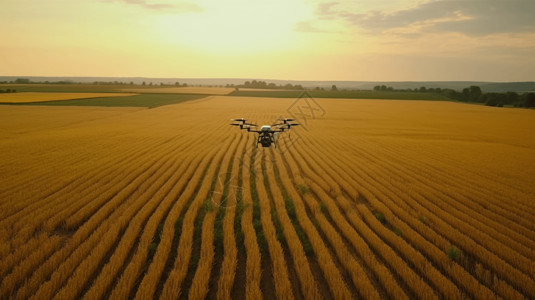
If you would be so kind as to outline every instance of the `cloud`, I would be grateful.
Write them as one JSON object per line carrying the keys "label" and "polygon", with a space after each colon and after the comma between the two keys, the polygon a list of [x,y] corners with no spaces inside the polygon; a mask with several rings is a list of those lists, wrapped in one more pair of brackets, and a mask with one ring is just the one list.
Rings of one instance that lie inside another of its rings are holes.
{"label": "cloud", "polygon": [[409,28],[420,33],[433,32],[455,32],[473,36],[481,36],[499,33],[535,32],[535,19],[533,15],[535,8],[535,0],[438,0],[421,4],[413,8],[391,12],[371,11],[364,13],[356,13],[349,11],[335,10],[337,3],[331,2],[319,4],[316,13],[321,18],[336,18],[344,20],[356,26],[375,33]]}
{"label": "cloud", "polygon": [[[153,3],[146,0],[117,0],[129,5],[136,5],[142,7],[146,9],[157,10],[167,10],[178,11],[182,13],[195,12],[202,12],[204,9],[196,3],[189,2],[167,3]],[[105,2],[110,2],[109,0]]]}
{"label": "cloud", "polygon": [[295,23],[293,30],[298,32],[311,33],[324,33],[329,32],[315,26],[312,21],[303,21]]}
{"label": "cloud", "polygon": [[323,17],[324,18],[328,19],[333,18],[336,13],[335,11],[332,11],[332,8],[340,3],[336,2],[327,2],[325,3],[319,3],[317,8],[316,10],[316,14]]}

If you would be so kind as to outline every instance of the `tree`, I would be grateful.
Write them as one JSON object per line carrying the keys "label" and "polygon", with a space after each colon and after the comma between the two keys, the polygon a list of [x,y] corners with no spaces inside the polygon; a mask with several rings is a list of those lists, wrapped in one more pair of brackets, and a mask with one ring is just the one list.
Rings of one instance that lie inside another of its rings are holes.
{"label": "tree", "polygon": [[470,97],[470,92],[469,88],[464,88],[462,91],[461,101],[469,101]]}
{"label": "tree", "polygon": [[482,92],[479,86],[470,86],[469,91],[469,101],[474,102],[478,102],[481,100]]}
{"label": "tree", "polygon": [[30,80],[26,78],[17,78],[14,83],[19,84],[29,84],[30,82]]}
{"label": "tree", "polygon": [[338,91],[337,87],[335,86],[337,85],[332,85],[331,90],[332,91]]}
{"label": "tree", "polygon": [[506,95],[506,103],[504,104],[508,104],[508,105],[516,103],[518,101],[519,95],[517,93],[513,92],[507,92]]}
{"label": "tree", "polygon": [[531,107],[535,107],[535,93],[528,93],[526,96],[526,98],[524,106],[528,108]]}
{"label": "tree", "polygon": [[502,93],[487,93],[483,98],[485,105],[490,106],[494,106],[503,107],[504,104],[506,100],[506,95]]}
{"label": "tree", "polygon": [[452,89],[444,89],[443,91],[442,89],[442,94],[443,94],[447,97],[451,99],[459,100],[460,98],[460,94],[456,91]]}

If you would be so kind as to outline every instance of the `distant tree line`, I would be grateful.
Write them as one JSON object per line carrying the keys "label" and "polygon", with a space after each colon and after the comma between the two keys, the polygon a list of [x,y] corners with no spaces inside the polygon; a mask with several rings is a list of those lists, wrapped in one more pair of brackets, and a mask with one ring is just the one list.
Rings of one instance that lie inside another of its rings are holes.
{"label": "distant tree line", "polygon": [[[186,87],[189,85],[185,83],[180,84],[179,82],[171,83],[166,83],[160,82],[159,84],[157,83],[143,81],[140,85],[143,86],[158,86],[173,87],[171,86],[180,87]],[[93,84],[96,85],[132,85],[130,86],[137,85],[137,84],[132,81],[128,82],[114,81],[94,81]]]}
{"label": "distant tree line", "polygon": [[[30,81],[30,79],[24,78],[19,78],[17,79],[8,83],[23,84],[67,84],[74,84],[75,82],[69,80],[49,81]],[[4,82],[7,83],[9,82]]]}
{"label": "distant tree line", "polygon": [[91,84],[96,85],[136,85],[132,82],[128,83],[127,82],[115,81],[95,81]]}
{"label": "distant tree line", "polygon": [[0,84],[23,84],[30,83],[29,79],[22,78],[18,78],[18,79],[10,81],[1,81]]}
{"label": "distant tree line", "polygon": [[[0,82],[0,84],[82,84],[105,85],[138,85],[132,81],[128,82],[118,81],[117,80],[111,81],[93,81],[92,83],[82,82],[75,82],[70,80],[50,81],[32,81],[27,78],[18,78],[15,80],[5,81]],[[165,86],[188,87],[189,85],[185,83],[180,84],[179,82],[171,83],[162,83],[164,82],[154,84],[153,82],[146,83],[148,82],[143,81],[140,85],[145,86],[145,85],[152,86],[154,85]]]}
{"label": "distant tree line", "polygon": [[0,81],[0,84],[78,84],[85,85],[83,84],[104,85],[127,85],[134,86],[138,85],[145,86],[151,86],[174,87],[219,87],[223,88],[225,85],[208,85],[196,84],[194,85],[186,83],[174,82],[175,83],[169,82],[150,82],[144,81],[141,83],[136,83],[132,81],[127,82],[114,80],[115,81],[104,81],[82,82],[77,82],[69,80],[53,81],[32,81],[26,78],[17,78],[16,80],[6,81]]}
{"label": "distant tree line", "polygon": [[244,84],[238,85],[231,84],[227,84],[226,87],[242,88],[261,89],[279,89],[298,90],[302,90],[304,89],[302,85],[293,85],[289,83],[284,85],[277,85],[274,83],[268,83],[264,81],[257,80],[254,80],[250,81],[245,81]]}
{"label": "distant tree line", "polygon": [[463,102],[480,103],[484,103],[485,105],[492,106],[502,107],[506,105],[517,107],[535,107],[535,93],[518,93],[514,92],[496,93],[498,92],[483,93],[479,86],[471,86],[463,89],[460,92],[449,88],[441,89],[443,88],[429,88],[423,87],[412,89],[394,89],[393,87],[389,87],[385,85],[378,85],[374,87],[374,91],[418,92],[427,93],[436,93],[441,94],[451,99]]}
{"label": "distant tree line", "polygon": [[30,80],[25,78],[17,78],[14,82],[14,83],[19,84],[29,84],[30,82]]}
{"label": "distant tree line", "polygon": [[[317,86],[312,90],[315,91],[325,91],[325,88]],[[339,91],[339,90],[336,85],[332,85],[330,91],[337,92],[335,91]]]}
{"label": "distant tree line", "polygon": [[66,80],[62,81],[51,81],[53,82],[47,81],[30,81],[30,79],[24,78],[17,78],[16,80],[6,81],[1,81],[0,84],[46,84],[73,84],[74,82]]}

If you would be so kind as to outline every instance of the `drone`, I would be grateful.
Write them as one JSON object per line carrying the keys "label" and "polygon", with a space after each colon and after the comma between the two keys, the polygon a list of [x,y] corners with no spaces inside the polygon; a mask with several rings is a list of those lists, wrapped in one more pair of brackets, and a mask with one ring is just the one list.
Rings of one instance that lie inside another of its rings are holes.
{"label": "drone", "polygon": [[260,130],[256,130],[257,124],[248,123],[246,119],[242,118],[237,119],[231,119],[232,123],[229,125],[235,126],[239,126],[241,130],[246,130],[249,132],[254,132],[259,134],[257,140],[256,147],[260,144],[264,147],[270,147],[272,143],[276,149],[277,145],[276,140],[276,135],[286,130],[290,131],[291,127],[301,125],[297,123],[290,123],[296,119],[283,118],[285,119],[280,119],[277,121],[282,121],[282,123],[277,123],[270,125],[264,125],[260,127]]}

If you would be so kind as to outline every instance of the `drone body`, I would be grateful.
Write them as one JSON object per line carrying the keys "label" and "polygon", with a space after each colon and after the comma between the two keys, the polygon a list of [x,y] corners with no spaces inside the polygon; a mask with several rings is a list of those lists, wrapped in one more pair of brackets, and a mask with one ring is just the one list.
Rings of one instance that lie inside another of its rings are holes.
{"label": "drone body", "polygon": [[260,130],[256,130],[257,125],[255,124],[247,123],[247,120],[243,118],[237,119],[231,119],[236,123],[229,124],[235,126],[240,126],[240,129],[245,129],[249,132],[253,132],[258,133],[256,148],[260,144],[264,147],[270,147],[272,143],[277,148],[276,139],[276,135],[279,133],[284,132],[284,130],[290,130],[292,126],[296,126],[301,125],[296,123],[289,123],[295,119],[282,119],[283,123],[277,123],[270,125],[264,125],[260,127]]}

